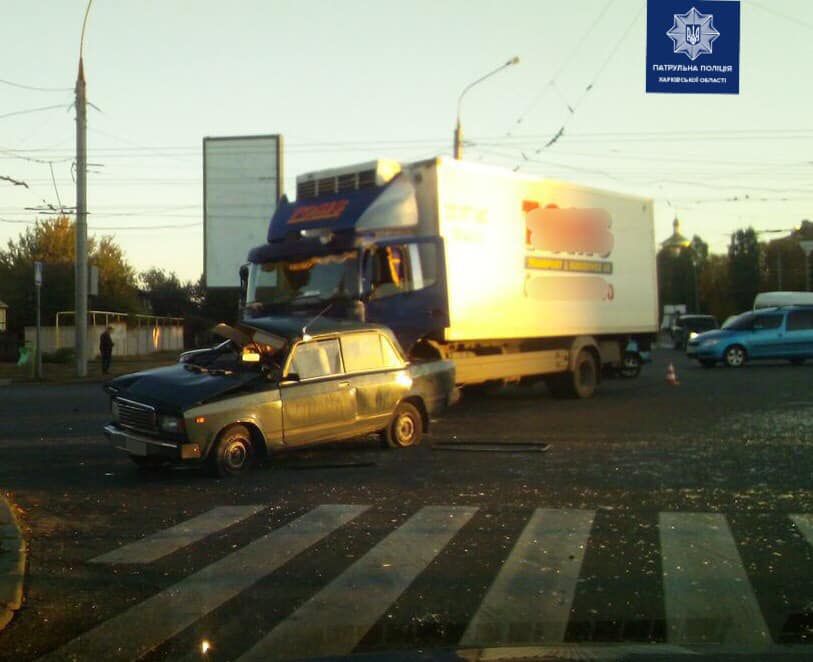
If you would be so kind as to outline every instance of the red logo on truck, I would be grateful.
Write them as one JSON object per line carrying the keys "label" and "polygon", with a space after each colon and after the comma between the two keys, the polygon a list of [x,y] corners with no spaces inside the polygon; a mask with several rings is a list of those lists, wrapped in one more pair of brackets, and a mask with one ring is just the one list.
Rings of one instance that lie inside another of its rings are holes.
{"label": "red logo on truck", "polygon": [[313,221],[333,219],[340,217],[349,202],[347,199],[316,204],[306,205],[297,208],[289,219],[289,223],[309,222]]}
{"label": "red logo on truck", "polygon": [[555,205],[549,205],[542,209],[536,201],[523,201],[526,223],[526,246],[535,250],[557,253],[568,253],[606,257],[612,252],[614,245],[614,238],[609,229],[611,225],[611,218],[607,210],[594,208],[572,208],[562,209]]}

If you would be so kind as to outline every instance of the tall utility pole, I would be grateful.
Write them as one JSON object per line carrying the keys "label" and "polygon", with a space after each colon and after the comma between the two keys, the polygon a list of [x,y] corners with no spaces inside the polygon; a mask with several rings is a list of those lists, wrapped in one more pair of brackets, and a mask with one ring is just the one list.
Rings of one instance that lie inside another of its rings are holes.
{"label": "tall utility pole", "polygon": [[456,126],[454,134],[454,158],[458,160],[462,159],[462,140],[461,111],[461,104],[464,96],[471,88],[508,67],[515,65],[519,63],[519,57],[515,56],[501,66],[478,79],[466,86],[461,93],[458,99],[457,110],[457,117]]}
{"label": "tall utility pole", "polygon": [[804,240],[799,242],[799,244],[803,251],[805,256],[805,291],[811,291],[810,259],[811,254],[813,251],[813,240]]}
{"label": "tall utility pole", "polygon": [[87,376],[87,330],[88,284],[87,219],[87,142],[86,138],[87,122],[86,86],[85,81],[83,59],[84,40],[88,16],[93,0],[89,0],[83,22],[80,44],[80,53],[75,92],[76,120],[76,220],[75,229],[76,233],[75,248],[75,318],[74,322],[75,336],[76,374],[79,378]]}

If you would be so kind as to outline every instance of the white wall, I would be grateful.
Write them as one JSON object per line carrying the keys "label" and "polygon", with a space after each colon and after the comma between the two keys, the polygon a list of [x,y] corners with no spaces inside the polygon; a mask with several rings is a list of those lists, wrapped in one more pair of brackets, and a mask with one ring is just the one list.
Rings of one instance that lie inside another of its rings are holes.
{"label": "white wall", "polygon": [[[113,356],[123,356],[144,355],[164,351],[183,351],[183,327],[179,325],[154,327],[129,328],[123,323],[111,323],[113,330],[111,334],[114,343]],[[61,347],[73,347],[75,342],[75,330],[73,326],[60,326],[58,334],[55,326],[41,327],[42,352],[52,352]],[[87,345],[90,359],[99,357],[99,339],[105,328],[105,325],[89,325],[87,332]],[[36,327],[25,327],[25,340],[34,343],[36,336]]]}

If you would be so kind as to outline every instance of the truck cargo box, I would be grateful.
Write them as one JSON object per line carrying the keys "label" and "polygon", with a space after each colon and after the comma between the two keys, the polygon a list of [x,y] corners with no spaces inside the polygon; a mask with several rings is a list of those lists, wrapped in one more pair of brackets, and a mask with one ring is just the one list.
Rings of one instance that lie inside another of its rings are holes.
{"label": "truck cargo box", "polygon": [[657,332],[657,288],[652,200],[555,181],[535,179],[500,169],[438,158],[435,162],[438,234],[444,238],[450,323],[444,334],[447,341],[461,341],[643,333]]}

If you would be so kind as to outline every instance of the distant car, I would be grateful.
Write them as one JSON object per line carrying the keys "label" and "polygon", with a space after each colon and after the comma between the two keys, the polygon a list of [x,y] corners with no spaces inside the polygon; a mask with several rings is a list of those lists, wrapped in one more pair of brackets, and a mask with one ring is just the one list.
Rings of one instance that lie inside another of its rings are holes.
{"label": "distant car", "polygon": [[690,338],[700,333],[719,328],[719,324],[716,318],[710,315],[683,315],[676,319],[672,329],[672,335],[673,345],[675,349],[685,349]]}
{"label": "distant car", "polygon": [[228,340],[209,350],[184,354],[176,365],[119,377],[104,386],[111,397],[112,422],[103,429],[112,446],[126,453],[138,466],[149,467],[167,463],[207,463],[216,475],[227,476],[247,471],[256,459],[277,450],[380,433],[382,441],[391,448],[418,445],[431,417],[458,400],[454,364],[447,360],[409,364],[390,329],[376,325],[320,319],[303,328],[304,319],[279,317],[252,320],[235,327],[220,324],[215,331]]}
{"label": "distant car", "polygon": [[703,333],[691,339],[687,346],[687,356],[696,359],[705,367],[712,367],[720,361],[730,367],[740,367],[750,360],[769,359],[786,359],[796,365],[802,364],[806,359],[813,358],[813,306],[791,306],[765,309],[743,313],[725,324],[722,329]]}

